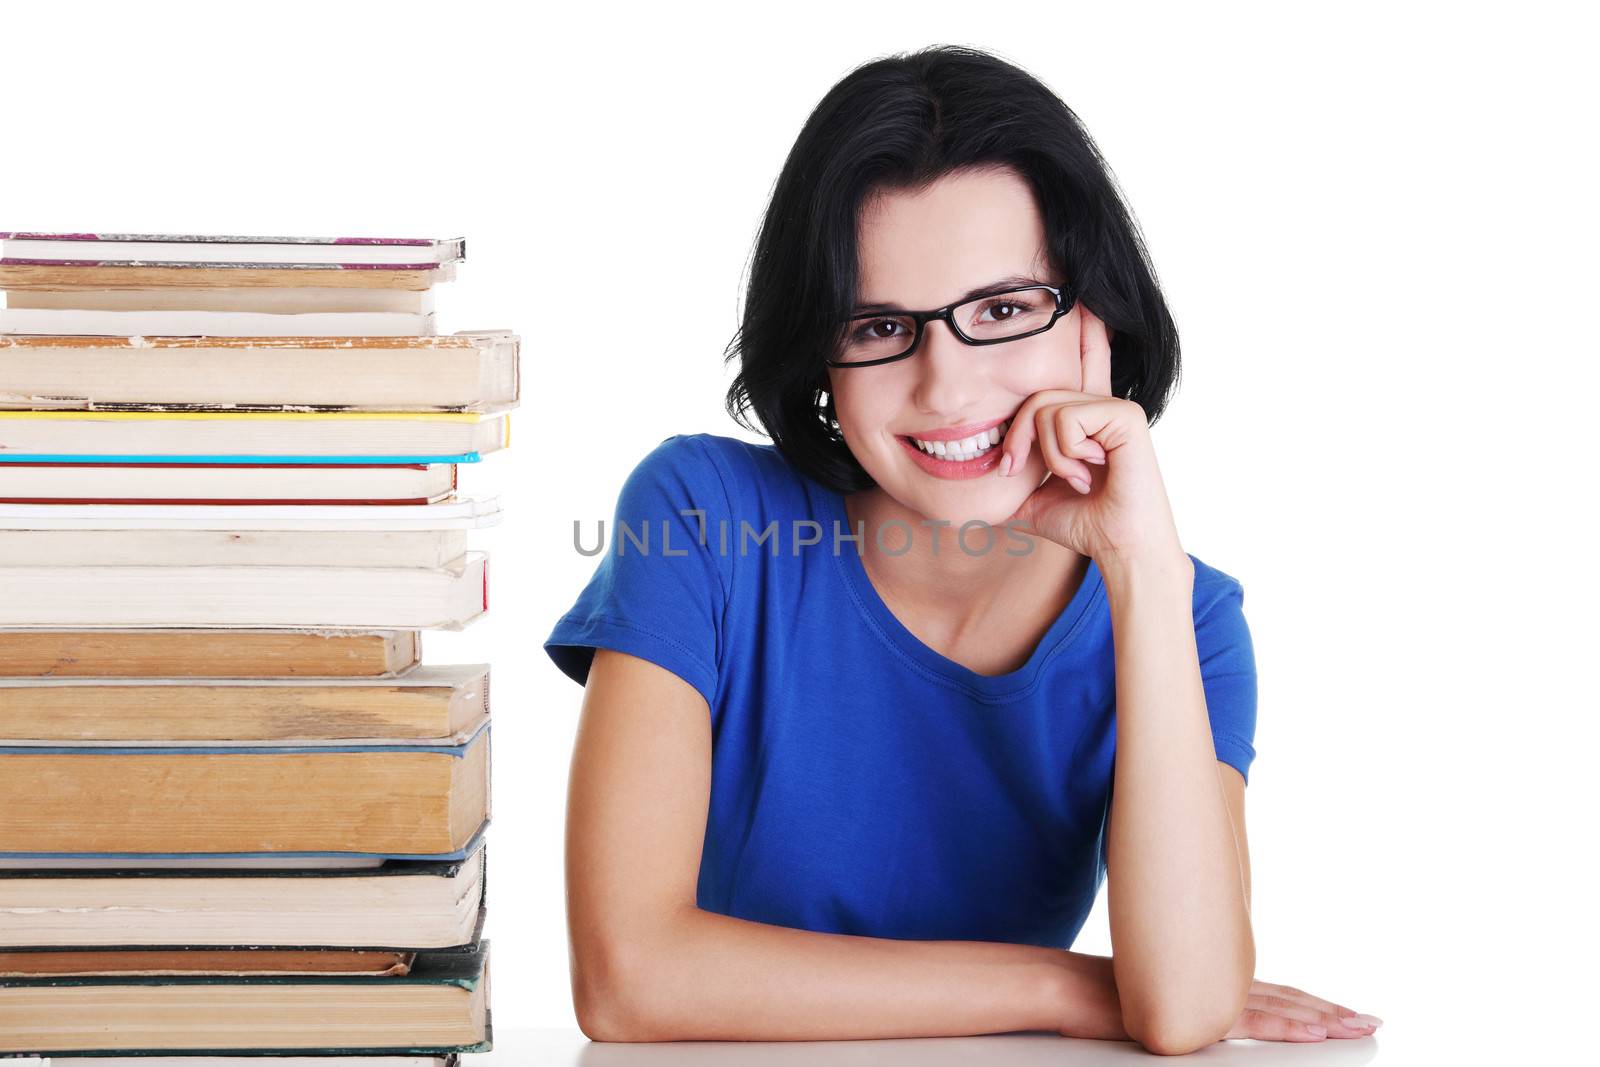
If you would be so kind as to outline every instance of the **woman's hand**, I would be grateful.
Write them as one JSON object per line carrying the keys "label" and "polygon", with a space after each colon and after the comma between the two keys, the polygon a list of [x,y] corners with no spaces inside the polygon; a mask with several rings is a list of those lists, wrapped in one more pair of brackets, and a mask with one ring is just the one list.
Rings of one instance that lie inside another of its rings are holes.
{"label": "woman's hand", "polygon": [[1335,1038],[1357,1038],[1372,1034],[1383,1021],[1373,1016],[1361,1014],[1291,987],[1257,981],[1252,983],[1244,1011],[1224,1038],[1304,1042]]}
{"label": "woman's hand", "polygon": [[[1021,406],[1001,446],[1007,455],[999,462],[1002,476],[1025,476],[1036,483],[1042,472],[1044,480],[1009,519],[1021,532],[1037,534],[1099,561],[1152,557],[1185,559],[1158,467],[1144,410],[1136,403],[1110,395],[1110,343],[1103,320],[1079,305],[1083,391],[1048,389],[1033,393]],[[1033,445],[1039,445],[1036,463]]]}

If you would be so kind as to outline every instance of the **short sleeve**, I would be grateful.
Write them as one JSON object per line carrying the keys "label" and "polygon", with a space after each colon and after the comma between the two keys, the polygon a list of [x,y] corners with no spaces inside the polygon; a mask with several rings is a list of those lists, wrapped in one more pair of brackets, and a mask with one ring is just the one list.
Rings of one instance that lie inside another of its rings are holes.
{"label": "short sleeve", "polygon": [[1195,634],[1201,675],[1217,758],[1236,768],[1248,783],[1248,770],[1255,757],[1254,743],[1257,712],[1257,673],[1250,631],[1243,610],[1243,589],[1239,580],[1195,559]]}
{"label": "short sleeve", "polygon": [[635,467],[622,486],[612,520],[603,538],[594,537],[602,546],[599,564],[571,610],[560,618],[543,647],[557,667],[571,679],[585,685],[596,648],[609,648],[657,663],[694,686],[713,708],[717,697],[722,628],[728,594],[727,561],[714,553],[718,521],[730,512],[727,489],[701,435],[677,435],[664,440]]}

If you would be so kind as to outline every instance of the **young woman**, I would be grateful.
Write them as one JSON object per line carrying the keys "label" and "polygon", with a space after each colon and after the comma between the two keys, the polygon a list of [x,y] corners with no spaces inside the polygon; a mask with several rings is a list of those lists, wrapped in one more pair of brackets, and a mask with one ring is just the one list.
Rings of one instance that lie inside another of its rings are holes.
{"label": "young woman", "polygon": [[[1182,549],[1148,434],[1178,376],[1178,338],[1134,224],[1077,116],[1034,77],[981,51],[937,48],[863,65],[831,90],[809,118],[784,166],[758,240],[742,326],[729,351],[742,361],[728,404],[736,420],[754,412],[771,445],[704,433],[670,437],[646,456],[621,488],[610,550],[544,646],[560,669],[587,686],[569,782],[567,877],[575,1010],[594,1040],[817,1039],[957,1035],[1044,1029],[1182,1053],[1230,1036],[1299,1041],[1370,1035],[1377,1021],[1296,989],[1255,981],[1244,801],[1256,716],[1256,672],[1239,582]],[[1104,878],[1108,882],[1112,957],[1069,951]]]}

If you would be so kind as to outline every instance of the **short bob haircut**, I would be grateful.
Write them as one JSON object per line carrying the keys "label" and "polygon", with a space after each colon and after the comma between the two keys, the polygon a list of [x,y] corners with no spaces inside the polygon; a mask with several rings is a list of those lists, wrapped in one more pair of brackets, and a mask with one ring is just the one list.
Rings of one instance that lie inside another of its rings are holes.
{"label": "short bob haircut", "polygon": [[880,189],[919,190],[950,171],[966,167],[1009,166],[1030,182],[1041,212],[1049,258],[1087,306],[1112,330],[1112,392],[1140,404],[1151,424],[1159,418],[1179,376],[1179,340],[1141,234],[1095,144],[1071,109],[1033,75],[984,51],[955,46],[936,46],[870,61],[852,71],[830,90],[811,113],[784,163],[755,243],[741,325],[725,351],[725,362],[739,357],[741,367],[724,400],[736,423],[760,433],[745,416],[752,411],[780,454],[803,473],[844,494],[876,484],[856,461],[839,432],[824,359],[840,343],[842,323],[858,299],[858,214],[864,199]]}

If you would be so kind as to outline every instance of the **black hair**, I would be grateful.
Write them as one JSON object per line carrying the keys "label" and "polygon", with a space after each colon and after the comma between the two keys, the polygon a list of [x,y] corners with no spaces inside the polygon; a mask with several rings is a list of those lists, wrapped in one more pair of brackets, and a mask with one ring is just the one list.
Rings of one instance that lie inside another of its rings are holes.
{"label": "black hair", "polygon": [[1080,299],[1112,332],[1112,393],[1140,404],[1151,424],[1158,419],[1179,379],[1179,339],[1140,232],[1101,154],[1073,111],[1035,76],[987,52],[958,46],[936,46],[873,60],[856,68],[829,90],[805,122],[779,174],[756,241],[740,328],[725,350],[725,362],[739,357],[741,367],[724,400],[729,414],[743,427],[760,432],[745,416],[752,411],[780,454],[800,471],[844,494],[874,486],[839,433],[824,360],[839,344],[840,325],[857,302],[859,209],[867,195],[885,189],[918,190],[957,168],[1009,166],[1030,183],[1041,210],[1048,253]]}

